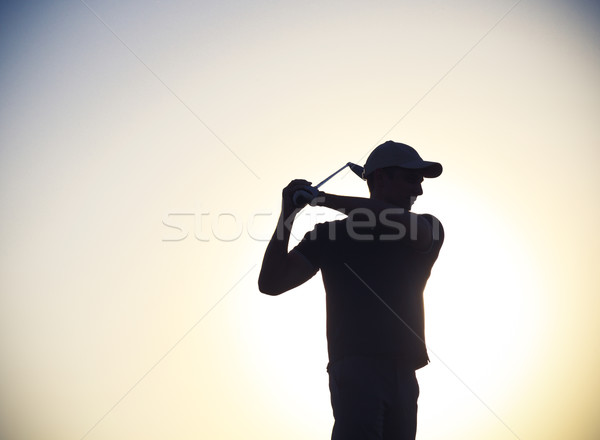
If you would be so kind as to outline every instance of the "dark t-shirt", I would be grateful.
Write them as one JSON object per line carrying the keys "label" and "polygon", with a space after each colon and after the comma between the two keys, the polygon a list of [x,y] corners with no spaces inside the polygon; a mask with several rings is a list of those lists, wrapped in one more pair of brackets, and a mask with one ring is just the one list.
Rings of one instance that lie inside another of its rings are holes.
{"label": "dark t-shirt", "polygon": [[389,231],[378,227],[358,227],[349,219],[319,224],[307,234],[293,251],[301,254],[316,268],[321,270],[326,293],[328,354],[330,362],[350,355],[377,356],[395,358],[408,367],[418,369],[429,362],[425,342],[423,292],[432,267],[438,256],[444,237],[442,225],[433,216],[424,216],[432,224],[434,242],[427,252],[416,251],[408,245],[406,238],[400,240],[398,230]]}

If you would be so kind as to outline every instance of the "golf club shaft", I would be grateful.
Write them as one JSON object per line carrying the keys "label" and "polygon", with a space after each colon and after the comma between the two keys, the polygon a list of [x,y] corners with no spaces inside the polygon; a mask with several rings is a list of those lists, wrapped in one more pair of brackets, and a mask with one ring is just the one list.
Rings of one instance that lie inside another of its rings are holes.
{"label": "golf club shaft", "polygon": [[319,188],[321,186],[333,177],[340,172],[345,168],[351,164],[349,163],[346,164],[338,170],[336,171],[332,174],[316,185],[315,184],[315,188]]}
{"label": "golf club shaft", "polygon": [[[328,181],[347,167],[348,167],[358,176],[362,178],[363,168],[355,164],[349,162],[343,166],[325,179],[313,187],[316,190]],[[301,189],[294,193],[293,198],[294,205],[298,206],[302,202],[306,203],[316,196],[307,190]]]}

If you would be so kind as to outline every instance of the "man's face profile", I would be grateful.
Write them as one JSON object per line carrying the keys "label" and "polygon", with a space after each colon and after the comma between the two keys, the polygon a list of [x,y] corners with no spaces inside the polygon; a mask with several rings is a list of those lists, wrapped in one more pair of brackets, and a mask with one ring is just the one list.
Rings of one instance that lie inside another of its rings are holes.
{"label": "man's face profile", "polygon": [[419,171],[405,169],[397,167],[375,170],[375,186],[376,190],[374,197],[388,202],[405,209],[410,210],[417,197],[423,194],[422,186],[423,176]]}

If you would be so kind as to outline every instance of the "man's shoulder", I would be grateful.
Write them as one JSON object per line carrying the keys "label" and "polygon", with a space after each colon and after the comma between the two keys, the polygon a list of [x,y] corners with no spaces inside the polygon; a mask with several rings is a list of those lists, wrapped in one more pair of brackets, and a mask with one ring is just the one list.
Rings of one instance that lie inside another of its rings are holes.
{"label": "man's shoulder", "polygon": [[427,220],[432,226],[437,226],[443,229],[443,225],[439,218],[431,214],[427,213],[422,213],[424,214],[418,214]]}
{"label": "man's shoulder", "polygon": [[325,221],[316,223],[314,227],[315,229],[320,230],[324,230],[336,228],[344,228],[348,221],[348,217],[344,217],[346,218]]}
{"label": "man's shoulder", "polygon": [[432,214],[428,213],[416,213],[416,214],[425,218],[429,221],[433,223],[433,222],[437,222],[441,224],[441,222],[437,217]]}
{"label": "man's shoulder", "polygon": [[422,214],[417,214],[426,220],[427,220],[431,227],[432,241],[431,246],[426,253],[431,253],[432,251],[436,254],[436,256],[443,244],[445,236],[444,229],[442,223],[438,218],[431,214],[426,213]]}
{"label": "man's shoulder", "polygon": [[312,233],[314,234],[314,238],[318,238],[320,240],[330,240],[339,237],[339,232],[347,230],[347,225],[348,219],[344,218],[342,219],[338,219],[320,222],[315,224]]}
{"label": "man's shoulder", "polygon": [[315,223],[313,227],[305,233],[303,238],[300,242],[312,241],[310,242],[327,240],[337,236],[337,232],[341,230],[345,229],[345,224],[346,218],[342,219],[338,219],[329,221],[324,221]]}

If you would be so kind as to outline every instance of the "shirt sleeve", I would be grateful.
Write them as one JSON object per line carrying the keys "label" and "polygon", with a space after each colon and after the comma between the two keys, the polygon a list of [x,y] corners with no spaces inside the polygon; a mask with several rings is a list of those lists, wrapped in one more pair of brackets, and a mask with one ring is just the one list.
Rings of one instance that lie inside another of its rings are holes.
{"label": "shirt sleeve", "polygon": [[323,227],[324,224],[317,224],[313,230],[306,233],[300,242],[291,252],[296,252],[303,256],[317,271],[321,266],[324,242],[322,237]]}

